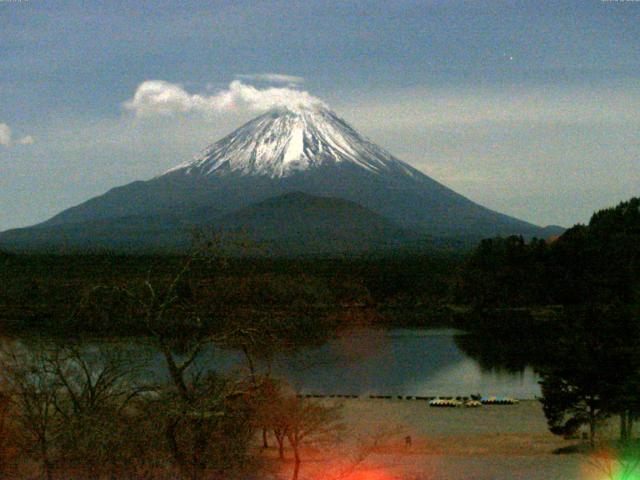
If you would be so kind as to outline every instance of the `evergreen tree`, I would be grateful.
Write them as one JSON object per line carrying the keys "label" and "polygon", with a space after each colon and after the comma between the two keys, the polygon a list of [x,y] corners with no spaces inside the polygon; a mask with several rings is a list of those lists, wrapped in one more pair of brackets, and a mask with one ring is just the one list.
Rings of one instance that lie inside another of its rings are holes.
{"label": "evergreen tree", "polygon": [[543,369],[541,384],[543,407],[550,429],[553,433],[567,436],[575,433],[581,425],[588,425],[590,442],[594,445],[598,422],[613,414],[622,414],[625,418],[625,432],[629,431],[629,423],[626,418],[637,410],[640,399],[640,391],[636,388],[640,383],[640,354],[635,346],[640,330],[637,319],[629,309],[622,306],[588,306],[567,311],[563,322],[563,327],[558,338],[554,339],[547,366]]}

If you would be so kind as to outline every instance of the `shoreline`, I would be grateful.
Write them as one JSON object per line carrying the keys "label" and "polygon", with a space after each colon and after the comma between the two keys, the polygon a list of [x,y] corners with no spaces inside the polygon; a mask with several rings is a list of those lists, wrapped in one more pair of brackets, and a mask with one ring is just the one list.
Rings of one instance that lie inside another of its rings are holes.
{"label": "shoreline", "polygon": [[[348,433],[340,450],[332,453],[311,449],[307,452],[308,461],[302,467],[310,478],[325,478],[324,472],[332,468],[344,468],[350,457],[347,452],[362,449],[367,442],[371,445],[366,458],[358,467],[353,477],[381,480],[416,480],[420,479],[439,480],[581,480],[593,478],[586,456],[575,454],[555,454],[553,450],[575,444],[576,440],[567,440],[549,433],[541,404],[536,400],[524,400],[514,405],[486,405],[476,408],[430,408],[426,402],[391,399],[372,399],[360,397],[356,399],[334,398],[317,399],[324,404],[337,404],[342,406],[342,420]],[[342,459],[341,467],[336,466],[336,458]]]}

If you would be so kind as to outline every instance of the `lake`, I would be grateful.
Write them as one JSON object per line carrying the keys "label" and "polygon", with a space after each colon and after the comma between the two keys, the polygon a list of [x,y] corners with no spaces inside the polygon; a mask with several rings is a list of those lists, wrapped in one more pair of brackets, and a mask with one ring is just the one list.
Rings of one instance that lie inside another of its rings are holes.
{"label": "lake", "polygon": [[[299,393],[330,395],[455,396],[467,396],[480,393],[484,396],[511,396],[522,399],[532,399],[540,395],[538,377],[532,368],[526,366],[514,370],[500,367],[488,368],[463,350],[462,332],[449,329],[358,329],[331,340],[321,347],[304,349],[294,355],[280,356],[273,361],[272,370],[275,376],[286,379]],[[89,342],[87,351],[92,351],[97,344],[121,351],[131,361],[140,361],[147,365],[142,374],[147,380],[166,376],[163,357],[145,341],[114,341]],[[248,371],[245,357],[239,352],[209,348],[196,363],[195,368],[205,370],[213,368],[227,372],[240,369]]]}
{"label": "lake", "polygon": [[361,330],[333,340],[319,348],[309,349],[293,358],[280,358],[275,364],[274,371],[285,377],[303,393],[334,394],[425,396],[466,396],[479,393],[485,396],[510,396],[523,399],[531,399],[540,395],[538,377],[530,366],[516,372],[498,368],[492,370],[481,368],[478,362],[463,352],[456,342],[456,336],[463,334],[452,329],[394,329],[390,330]]}

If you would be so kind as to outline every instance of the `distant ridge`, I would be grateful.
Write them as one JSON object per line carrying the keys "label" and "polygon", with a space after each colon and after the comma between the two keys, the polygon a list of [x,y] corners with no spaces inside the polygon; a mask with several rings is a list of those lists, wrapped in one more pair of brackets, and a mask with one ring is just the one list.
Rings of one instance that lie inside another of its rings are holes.
{"label": "distant ridge", "polygon": [[404,246],[412,242],[426,239],[417,233],[402,228],[393,222],[355,203],[341,199],[314,196],[299,192],[292,192],[256,203],[221,218],[218,223],[225,232],[243,232],[263,246],[264,252],[277,255],[292,254],[298,255],[313,254],[379,252]]}

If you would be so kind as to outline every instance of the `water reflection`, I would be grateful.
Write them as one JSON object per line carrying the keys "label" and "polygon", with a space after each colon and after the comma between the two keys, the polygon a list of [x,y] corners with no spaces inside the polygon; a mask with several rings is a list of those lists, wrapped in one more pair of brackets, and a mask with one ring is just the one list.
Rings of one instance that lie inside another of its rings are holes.
{"label": "water reflection", "polygon": [[[381,330],[367,329],[351,332],[333,340],[321,347],[306,349],[296,354],[276,358],[270,366],[274,374],[285,378],[300,391],[305,393],[353,395],[456,396],[480,393],[484,395],[509,395],[521,398],[533,398],[540,394],[536,373],[522,361],[517,361],[478,339],[453,330]],[[146,364],[140,375],[146,381],[160,380],[167,374],[161,355],[151,344],[138,340],[109,342],[101,340],[86,342],[85,348],[89,350],[98,343],[107,344],[109,349],[117,349],[137,363]],[[194,366],[199,370],[217,369],[227,372],[246,369],[245,357],[239,352],[209,348]],[[38,348],[38,343],[23,338],[20,343],[28,348]]]}
{"label": "water reflection", "polygon": [[474,359],[482,370],[486,372],[497,371],[507,373],[516,374],[524,372],[530,363],[531,357],[527,349],[522,342],[509,341],[494,337],[489,338],[478,335],[467,334],[469,335],[458,335],[454,336],[455,343],[462,353],[469,357]]}
{"label": "water reflection", "polygon": [[[455,396],[479,393],[486,395],[509,395],[521,398],[533,398],[540,393],[537,374],[527,365],[500,364],[497,360],[491,364],[479,356],[480,361],[466,353],[478,351],[468,347],[477,344],[477,340],[453,330],[394,330],[386,332],[368,330],[355,333],[349,337],[336,340],[320,348],[308,350],[297,356],[302,358],[298,365],[292,358],[279,359],[275,370],[287,378],[302,391],[325,394],[359,394],[441,396]],[[466,351],[460,345],[467,347]]]}

